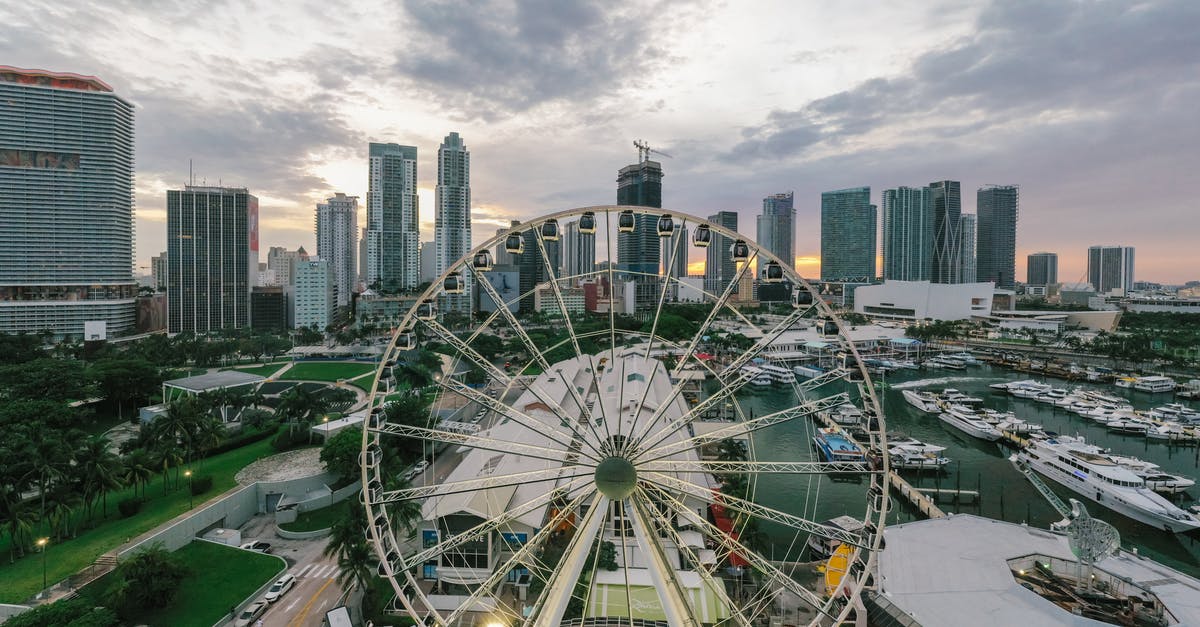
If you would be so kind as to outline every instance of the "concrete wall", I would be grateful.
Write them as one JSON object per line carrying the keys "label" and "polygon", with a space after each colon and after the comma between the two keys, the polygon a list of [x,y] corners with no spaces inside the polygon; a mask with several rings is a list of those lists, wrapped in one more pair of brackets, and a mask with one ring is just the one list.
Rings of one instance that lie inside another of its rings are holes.
{"label": "concrete wall", "polygon": [[2,623],[8,618],[27,611],[32,608],[28,606],[7,604],[0,604],[0,623]]}

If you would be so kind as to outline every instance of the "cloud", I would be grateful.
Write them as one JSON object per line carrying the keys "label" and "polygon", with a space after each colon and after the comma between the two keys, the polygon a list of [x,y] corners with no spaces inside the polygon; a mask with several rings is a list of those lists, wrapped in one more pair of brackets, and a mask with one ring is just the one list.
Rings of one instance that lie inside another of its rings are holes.
{"label": "cloud", "polygon": [[467,10],[460,3],[425,0],[412,0],[404,4],[406,43],[396,53],[395,69],[409,79],[411,86],[430,94],[440,105],[471,118],[502,119],[546,103],[568,101],[578,103],[645,85],[654,74],[664,71],[671,60],[668,50],[657,42],[667,41],[674,29],[664,18],[669,15],[675,24],[688,13],[662,0],[637,6],[593,0],[487,0]]}

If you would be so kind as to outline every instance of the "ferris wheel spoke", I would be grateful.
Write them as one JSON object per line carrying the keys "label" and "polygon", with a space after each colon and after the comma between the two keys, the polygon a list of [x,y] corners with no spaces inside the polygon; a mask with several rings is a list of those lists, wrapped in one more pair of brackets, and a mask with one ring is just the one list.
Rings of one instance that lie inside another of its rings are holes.
{"label": "ferris wheel spoke", "polygon": [[677,460],[668,460],[663,459],[638,464],[639,470],[658,472],[700,474],[836,474],[853,473],[858,474],[872,472],[871,466],[863,462],[836,461],[832,462],[787,462],[765,461]]}
{"label": "ferris wheel spoke", "polygon": [[565,451],[541,446],[495,439],[488,437],[394,423],[388,423],[375,429],[377,432],[432,441],[459,445],[505,453],[511,453],[572,466],[580,452],[574,446]]}
{"label": "ferris wheel spoke", "polygon": [[[722,493],[719,498],[721,504],[727,509],[760,519],[783,525],[796,531],[824,536],[861,548],[866,548],[871,540],[861,534],[850,532],[787,513],[734,496]],[[711,499],[714,493],[709,489],[656,472],[652,472],[642,475],[646,480],[665,490],[678,494],[686,494],[699,499]]]}
{"label": "ferris wheel spoke", "polygon": [[492,476],[382,492],[379,498],[371,502],[380,505],[429,497],[440,497],[458,493],[551,481],[572,479],[592,475],[594,471],[581,467],[573,467],[581,472],[570,472],[570,467],[555,467],[546,469]]}
{"label": "ferris wheel spoke", "polygon": [[767,576],[767,585],[778,583],[820,613],[831,619],[837,619],[825,609],[826,602],[813,592],[797,582],[772,564],[766,557],[749,548],[682,504],[669,493],[660,491],[659,495],[664,503],[668,504],[677,514],[681,515],[719,544],[731,554],[738,554],[753,568]]}
{"label": "ferris wheel spoke", "polygon": [[[662,443],[675,431],[670,431],[654,443],[634,453],[634,458],[644,462],[653,461],[671,455],[730,438],[736,438],[778,424],[809,416],[845,403],[849,399],[845,393],[839,393],[822,399],[802,403],[793,407],[755,418],[734,423],[708,433],[664,444]],[[690,421],[681,419],[677,421],[680,427]],[[641,459],[648,455],[651,459]]]}
{"label": "ferris wheel spoke", "polygon": [[598,492],[576,530],[554,571],[553,577],[547,581],[544,589],[534,606],[529,618],[524,622],[525,626],[536,625],[542,627],[556,626],[560,625],[595,540],[599,535],[608,507],[609,499]]}
{"label": "ferris wheel spoke", "polygon": [[741,278],[749,267],[751,262],[758,258],[756,249],[747,262],[742,265],[735,274],[734,278],[726,285],[723,291],[711,308],[705,320],[700,326],[689,342],[687,349],[672,374],[676,376],[686,364],[699,342],[718,315],[725,307],[740,282]]}
{"label": "ferris wheel spoke", "polygon": [[[752,621],[745,618],[742,613],[738,611],[737,606],[729,597],[723,580],[716,580],[704,565],[696,551],[689,546],[680,533],[670,524],[662,525],[661,529],[669,534],[669,539],[674,543],[678,550],[684,554],[704,583],[716,594],[729,610],[731,619],[742,627],[750,627]],[[638,489],[643,499],[648,501],[650,497],[646,495],[643,488],[639,487]],[[710,617],[709,623],[716,622],[716,617]]]}
{"label": "ferris wheel spoke", "polygon": [[[550,521],[540,529],[505,562],[495,568],[490,576],[476,588],[471,594],[459,607],[446,617],[445,624],[451,625],[478,602],[483,595],[494,594],[495,589],[507,576],[510,570],[516,565],[529,560],[534,550],[542,544],[574,510],[585,498],[599,494],[593,489],[582,494],[571,502],[570,507],[561,509]],[[601,501],[603,496],[596,496]]]}
{"label": "ferris wheel spoke", "polygon": [[648,562],[647,567],[668,622],[671,626],[686,626],[699,627],[700,623],[688,598],[686,592],[676,573],[678,565],[672,564],[659,538],[657,527],[670,527],[670,522],[655,521],[659,524],[652,524],[652,515],[648,512],[641,494],[636,492],[628,499],[631,514],[630,519],[636,541]]}
{"label": "ferris wheel spoke", "polygon": [[[551,365],[546,359],[544,353],[529,336],[524,327],[503,301],[492,285],[486,279],[477,276],[477,283],[484,283],[494,302],[502,304],[497,305],[498,310],[521,340],[533,358],[544,371],[550,371]],[[601,439],[592,419],[590,411],[574,386],[567,386],[580,414],[588,417],[587,423],[589,429],[599,442],[607,443],[610,439]],[[579,352],[578,338],[570,325],[570,321],[555,281],[551,280],[564,315],[567,320],[570,338],[575,347],[577,356],[582,358]],[[542,252],[544,263],[548,263],[547,256],[541,239],[540,230],[535,229]],[[589,446],[595,450],[597,454],[603,455],[604,446],[598,446],[589,442]],[[587,440],[572,424],[572,429],[580,439]],[[595,382],[594,364],[592,365],[593,375],[593,382]],[[504,379],[509,378],[504,373],[499,372]],[[606,419],[604,423],[606,434],[608,429]],[[558,407],[562,414],[562,408],[556,403],[553,407]],[[543,403],[550,404],[539,395]],[[553,350],[553,347],[545,350]]]}
{"label": "ferris wheel spoke", "polygon": [[[478,391],[458,381],[441,381],[440,385],[496,413],[506,417],[518,424],[564,447],[572,447],[571,441],[561,439],[564,434],[548,422],[540,420],[513,407]],[[582,438],[578,430],[572,427],[569,421],[564,425],[560,419],[560,425],[569,427],[573,435],[589,444],[593,452],[599,455],[599,451],[586,438]],[[598,461],[597,457],[589,453],[584,453],[588,458]]]}

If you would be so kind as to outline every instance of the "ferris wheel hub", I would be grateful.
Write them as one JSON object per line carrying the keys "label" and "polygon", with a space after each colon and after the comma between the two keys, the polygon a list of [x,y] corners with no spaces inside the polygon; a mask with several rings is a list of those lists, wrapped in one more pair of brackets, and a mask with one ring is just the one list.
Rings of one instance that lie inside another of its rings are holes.
{"label": "ferris wheel hub", "polygon": [[627,498],[635,490],[637,479],[637,473],[633,464],[624,457],[613,456],[601,460],[595,469],[595,483],[599,491],[609,499],[617,501]]}

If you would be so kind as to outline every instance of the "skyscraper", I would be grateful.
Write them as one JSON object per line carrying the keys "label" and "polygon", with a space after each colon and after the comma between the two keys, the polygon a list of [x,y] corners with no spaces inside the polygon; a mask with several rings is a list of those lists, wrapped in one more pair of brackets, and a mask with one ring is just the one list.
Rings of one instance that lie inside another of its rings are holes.
{"label": "skyscraper", "polygon": [[519,309],[522,313],[535,311],[534,295],[533,291],[536,286],[551,279],[551,271],[555,277],[561,276],[561,251],[560,247],[561,241],[542,241],[547,254],[543,256],[536,231],[532,228],[521,232],[524,244],[522,253],[518,255],[519,285],[521,296]]}
{"label": "skyscraper", "polygon": [[[495,257],[494,261],[495,265],[518,265],[519,261],[516,255],[509,253],[506,248],[506,243],[503,238],[495,245]],[[510,229],[506,228],[501,228],[496,231],[497,236],[504,234]],[[520,224],[520,220],[510,220],[510,228]]]}
{"label": "skyscraper", "polygon": [[368,286],[377,285],[388,291],[411,290],[419,284],[419,210],[417,194],[417,147],[372,142],[369,146],[369,173],[367,203],[368,241],[366,278]]}
{"label": "skyscraper", "polygon": [[[637,214],[635,231],[631,233],[618,232],[618,269],[628,272],[644,273],[632,277],[636,287],[635,297],[637,308],[651,307],[657,304],[659,285],[657,276],[660,266],[660,244],[657,229],[658,216],[651,214],[643,215]],[[660,163],[647,159],[620,169],[618,176],[617,204],[658,208],[662,207],[662,185],[663,171]]]}
{"label": "skyscraper", "polygon": [[131,330],[135,327],[137,285],[133,276],[134,108],[102,81],[94,77],[0,66],[0,334],[49,331],[56,336],[83,337],[85,321],[103,321],[109,334]]}
{"label": "skyscraper", "polygon": [[[1044,252],[1039,252],[1027,255],[1027,279],[1026,284],[1030,286],[1045,286],[1054,284],[1058,282],[1057,273],[1058,257],[1056,253]],[[1089,263],[1091,254],[1089,249]]]}
{"label": "skyscraper", "polygon": [[1088,252],[1088,280],[1097,293],[1102,294],[1114,293],[1118,295],[1125,295],[1133,288],[1134,278],[1134,248],[1115,245],[1110,246],[1098,245],[1089,247]]}
{"label": "skyscraper", "polygon": [[167,254],[165,251],[151,258],[151,266],[152,282],[153,286],[156,291],[165,291],[168,279],[168,273]]}
{"label": "skyscraper", "polygon": [[437,268],[437,251],[435,241],[425,241],[420,244],[419,261],[420,273],[419,279],[421,283],[433,281],[439,274]]}
{"label": "skyscraper", "polygon": [[197,335],[228,328],[243,328],[249,325],[250,288],[258,269],[258,199],[243,188],[208,187],[187,185],[183,190],[168,190],[167,195],[168,290],[168,332],[173,333],[189,332]]}
{"label": "skyscraper", "polygon": [[771,195],[763,199],[763,212],[757,219],[757,240],[760,246],[776,256],[790,268],[794,268],[795,262],[793,241],[794,237],[794,192],[788,192]]}
{"label": "skyscraper", "polygon": [[[737,271],[736,263],[733,261],[730,250],[733,241],[728,237],[714,233],[708,247],[705,268],[704,290],[719,297],[733,279]],[[738,225],[738,213],[734,211],[721,211],[714,215],[708,217],[708,221],[737,233]]]}
{"label": "skyscraper", "polygon": [[976,247],[977,216],[973,214],[961,214],[959,223],[956,267],[957,273],[954,283],[976,283],[977,268]]}
{"label": "skyscraper", "polygon": [[357,283],[357,243],[358,228],[357,224],[358,204],[358,197],[337,193],[322,204],[318,204],[316,210],[316,230],[317,256],[328,263],[333,277],[335,303],[338,308],[346,308],[351,304],[353,291]]}
{"label": "skyscraper", "polygon": [[595,270],[596,246],[594,233],[582,233],[579,229],[578,220],[565,223],[562,240],[563,270],[563,276],[575,276],[592,272]]}
{"label": "skyscraper", "polygon": [[[438,180],[436,190],[435,229],[436,263],[436,276],[440,275],[472,249],[470,173],[470,153],[457,132],[450,132],[438,149]],[[464,293],[460,295],[443,295],[442,306],[443,310],[470,314],[473,276],[470,271],[462,271],[464,283]]]}
{"label": "skyscraper", "polygon": [[977,193],[977,235],[976,258],[977,280],[994,282],[997,287],[1011,289],[1015,286],[1015,248],[1019,201],[1019,189],[1016,185],[1002,186],[991,185],[980,188]]}
{"label": "skyscraper", "polygon": [[931,279],[933,266],[934,237],[934,222],[931,190],[927,187],[918,188],[900,187],[895,189],[884,190],[882,198],[882,241],[883,275],[884,280],[926,281]]}
{"label": "skyscraper", "polygon": [[873,281],[876,276],[876,232],[877,226],[876,207],[870,203],[870,187],[858,187],[822,193],[821,218],[821,278],[824,282],[863,284]]}
{"label": "skyscraper", "polygon": [[933,248],[931,281],[938,283],[953,283],[957,274],[959,220],[961,215],[961,191],[959,181],[944,180],[930,183],[931,202],[933,211]]}

